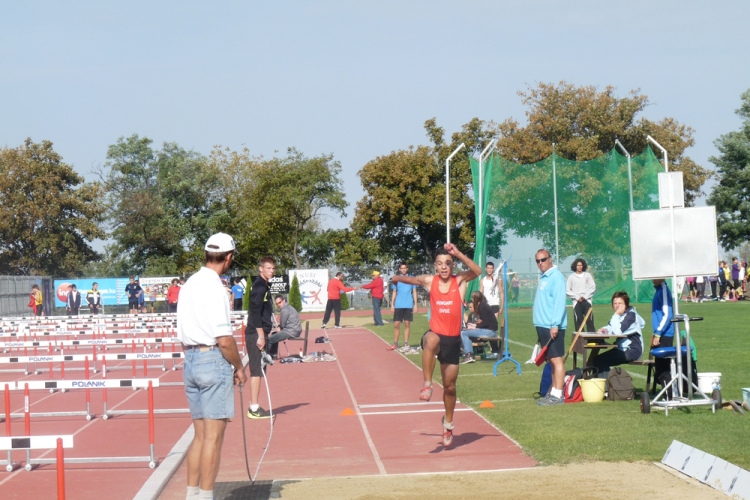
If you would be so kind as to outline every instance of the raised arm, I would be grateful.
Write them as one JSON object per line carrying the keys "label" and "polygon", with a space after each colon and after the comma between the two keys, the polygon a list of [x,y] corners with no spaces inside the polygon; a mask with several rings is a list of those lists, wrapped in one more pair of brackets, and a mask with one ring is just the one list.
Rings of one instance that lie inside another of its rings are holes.
{"label": "raised arm", "polygon": [[456,277],[459,284],[473,280],[481,274],[481,269],[475,262],[464,254],[452,243],[446,243],[444,247],[450,255],[459,260],[469,269],[457,274]]}
{"label": "raised arm", "polygon": [[397,283],[401,282],[409,284],[418,286],[422,286],[429,289],[432,283],[433,275],[422,275],[415,277],[409,276],[397,275],[392,278],[392,282]]}

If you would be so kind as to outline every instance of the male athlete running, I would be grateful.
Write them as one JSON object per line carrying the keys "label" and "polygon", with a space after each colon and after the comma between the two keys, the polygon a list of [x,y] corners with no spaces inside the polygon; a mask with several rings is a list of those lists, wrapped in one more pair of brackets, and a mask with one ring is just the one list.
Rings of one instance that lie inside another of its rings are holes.
{"label": "male athlete running", "polygon": [[[458,377],[461,343],[462,299],[459,289],[460,285],[472,280],[481,274],[480,267],[450,243],[446,243],[443,248],[437,250],[435,260],[436,275],[423,275],[416,277],[397,275],[391,280],[395,283],[400,282],[422,286],[430,292],[430,328],[422,338],[423,353],[422,358],[424,384],[420,392],[419,400],[429,401],[432,394],[432,382],[436,355],[440,365],[444,393],[443,397],[445,412],[443,419],[443,444],[446,448],[451,444],[453,436],[453,417],[456,400],[456,382]],[[453,276],[454,258],[462,262],[469,269]]]}

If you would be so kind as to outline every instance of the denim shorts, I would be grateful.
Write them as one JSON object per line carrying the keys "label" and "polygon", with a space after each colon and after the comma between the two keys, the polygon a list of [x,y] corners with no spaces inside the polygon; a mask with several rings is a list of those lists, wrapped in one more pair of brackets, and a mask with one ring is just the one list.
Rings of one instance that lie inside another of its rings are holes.
{"label": "denim shorts", "polygon": [[220,348],[216,347],[208,351],[202,352],[197,349],[186,349],[183,375],[186,394],[192,419],[220,419],[233,418],[235,414],[233,368],[222,355]]}

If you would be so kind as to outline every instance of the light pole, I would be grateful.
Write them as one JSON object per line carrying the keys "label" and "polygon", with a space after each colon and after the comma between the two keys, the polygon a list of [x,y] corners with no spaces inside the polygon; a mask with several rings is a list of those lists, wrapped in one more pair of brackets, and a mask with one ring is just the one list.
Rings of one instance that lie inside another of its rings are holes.
{"label": "light pole", "polygon": [[450,243],[450,161],[461,149],[465,147],[465,143],[461,143],[451,154],[446,160],[446,221],[447,243]]}

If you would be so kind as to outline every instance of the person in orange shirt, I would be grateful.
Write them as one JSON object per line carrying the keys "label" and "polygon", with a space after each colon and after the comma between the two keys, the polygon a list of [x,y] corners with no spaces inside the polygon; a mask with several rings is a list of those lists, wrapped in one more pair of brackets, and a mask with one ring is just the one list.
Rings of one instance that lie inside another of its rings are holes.
{"label": "person in orange shirt", "polygon": [[357,287],[346,287],[343,283],[343,272],[338,272],[334,278],[329,280],[327,290],[328,298],[321,328],[326,329],[332,310],[335,314],[335,328],[340,328],[341,303],[340,294],[360,289]]}
{"label": "person in orange shirt", "polygon": [[[430,328],[422,338],[422,360],[424,383],[419,396],[420,400],[429,401],[432,395],[433,375],[436,359],[440,362],[443,389],[443,398],[445,413],[442,420],[443,432],[443,445],[447,448],[453,441],[453,417],[456,400],[456,384],[458,375],[461,344],[462,306],[461,285],[469,282],[481,274],[481,268],[451,243],[447,243],[437,250],[435,260],[436,275],[423,275],[416,277],[397,275],[391,281],[424,286],[430,293]],[[454,260],[460,260],[468,269],[453,276]]]}

